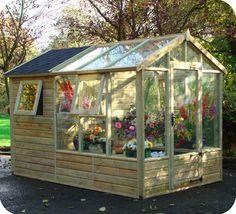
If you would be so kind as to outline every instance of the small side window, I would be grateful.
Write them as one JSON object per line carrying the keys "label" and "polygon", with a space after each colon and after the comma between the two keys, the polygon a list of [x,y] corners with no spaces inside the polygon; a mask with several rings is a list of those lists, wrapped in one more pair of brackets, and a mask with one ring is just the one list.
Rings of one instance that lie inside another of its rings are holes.
{"label": "small side window", "polygon": [[21,81],[19,87],[15,105],[14,114],[27,115],[35,115],[40,112],[42,112],[38,110],[39,102],[40,104],[40,99],[42,88],[42,80],[34,80],[30,81]]}
{"label": "small side window", "polygon": [[79,80],[77,82],[75,92],[73,99],[72,108],[72,113],[83,115],[96,115],[101,114],[102,109],[101,107],[101,103],[103,96],[104,85],[105,81],[105,77],[104,75],[84,76],[80,75],[82,76],[79,76]]}

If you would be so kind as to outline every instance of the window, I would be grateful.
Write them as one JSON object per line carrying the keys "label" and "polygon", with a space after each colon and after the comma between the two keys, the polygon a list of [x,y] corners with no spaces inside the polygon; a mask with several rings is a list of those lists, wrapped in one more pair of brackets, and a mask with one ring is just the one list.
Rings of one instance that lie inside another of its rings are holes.
{"label": "window", "polygon": [[56,77],[57,83],[57,97],[58,105],[57,107],[59,112],[71,112],[72,107],[72,103],[74,92],[75,87],[76,83],[76,79],[75,76],[69,75],[65,76],[58,76]]}
{"label": "window", "polygon": [[92,115],[105,114],[105,112],[102,112],[104,109],[101,105],[103,99],[104,94],[103,92],[104,88],[105,76],[103,75],[96,75],[90,76],[92,75],[88,76],[79,76],[79,78],[76,85],[75,92],[72,105],[73,106],[72,113],[84,115]]}
{"label": "window", "polygon": [[220,147],[219,142],[219,134],[220,132],[219,127],[220,129],[219,122],[219,105],[218,101],[219,97],[218,92],[219,79],[219,75],[214,73],[203,73],[202,80],[202,122],[203,146],[206,147]]}
{"label": "window", "polygon": [[21,81],[20,84],[18,91],[15,107],[14,112],[14,114],[29,115],[36,115],[37,113],[42,87],[42,80],[34,80],[29,81]]}

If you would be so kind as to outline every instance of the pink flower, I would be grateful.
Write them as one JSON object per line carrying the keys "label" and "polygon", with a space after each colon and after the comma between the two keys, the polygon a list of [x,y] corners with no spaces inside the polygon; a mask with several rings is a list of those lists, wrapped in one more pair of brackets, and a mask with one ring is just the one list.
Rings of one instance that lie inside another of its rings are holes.
{"label": "pink flower", "polygon": [[121,122],[116,122],[115,125],[116,128],[120,129],[122,126]]}
{"label": "pink flower", "polygon": [[131,131],[135,130],[135,127],[134,126],[130,126],[129,129],[129,130],[133,130]]}
{"label": "pink flower", "polygon": [[154,123],[149,123],[149,127],[152,128],[156,127],[155,126]]}
{"label": "pink flower", "polygon": [[83,109],[89,109],[90,105],[90,102],[87,96],[86,95],[83,99],[82,105]]}

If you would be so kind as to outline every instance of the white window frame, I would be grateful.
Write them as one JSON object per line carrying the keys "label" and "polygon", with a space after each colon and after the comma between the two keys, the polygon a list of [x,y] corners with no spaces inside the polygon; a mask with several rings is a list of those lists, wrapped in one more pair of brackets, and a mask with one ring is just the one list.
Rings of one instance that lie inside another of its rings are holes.
{"label": "white window frame", "polygon": [[[79,75],[78,78],[76,85],[72,103],[72,108],[71,113],[75,114],[84,115],[98,115],[100,111],[100,106],[102,98],[102,94],[104,89],[105,81],[105,76],[104,74],[102,75]],[[80,92],[80,82],[85,81],[89,81],[91,80],[100,80],[100,87],[98,91],[96,103],[95,107],[87,110],[81,110],[76,109],[76,108],[78,101],[78,96]]]}
{"label": "white window frame", "polygon": [[[21,115],[36,115],[40,98],[41,93],[42,89],[42,80],[31,80],[27,81],[21,81],[19,86],[17,96],[14,110],[14,114]],[[25,85],[27,84],[31,85],[32,84],[36,84],[37,86],[37,90],[35,98],[34,103],[33,109],[31,111],[23,110],[19,110],[20,99],[23,91],[23,86]]]}

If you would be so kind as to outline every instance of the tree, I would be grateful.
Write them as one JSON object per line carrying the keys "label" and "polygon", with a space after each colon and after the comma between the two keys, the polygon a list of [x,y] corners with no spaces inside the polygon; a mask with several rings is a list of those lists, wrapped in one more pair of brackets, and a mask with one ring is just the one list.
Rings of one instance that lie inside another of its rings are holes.
{"label": "tree", "polygon": [[[77,41],[78,44],[84,41],[92,41],[111,42],[123,40],[154,36],[177,33],[184,32],[188,27],[194,36],[204,39],[210,35],[222,35],[225,33],[226,21],[227,20],[228,29],[232,27],[234,22],[229,23],[229,20],[235,20],[233,11],[227,4],[219,0],[144,0],[83,0],[79,9],[69,8],[65,9],[57,24],[62,33],[61,36],[64,44],[72,40]],[[235,28],[233,26],[232,32]]]}
{"label": "tree", "polygon": [[[5,72],[23,62],[25,58],[27,53],[33,45],[34,41],[38,37],[37,31],[29,27],[37,18],[37,16],[30,17],[27,15],[27,11],[37,6],[35,0],[16,0],[13,4],[6,6],[6,10],[0,11],[0,68],[5,74]],[[5,82],[6,92],[9,100],[9,94],[8,81],[5,77]]]}
{"label": "tree", "polygon": [[[35,42],[42,34],[43,30],[49,27],[47,22],[43,22],[42,17],[46,17],[52,15],[53,10],[68,0],[61,0],[58,4],[58,1],[54,0],[47,0],[43,1],[35,0],[14,0],[8,5],[7,5],[5,10],[0,11],[0,68],[1,72],[6,73],[9,69],[13,68],[18,65],[25,61],[25,59],[31,55],[31,51],[35,52]],[[8,82],[7,78],[4,78],[4,82],[8,99],[9,101],[9,93]]]}

